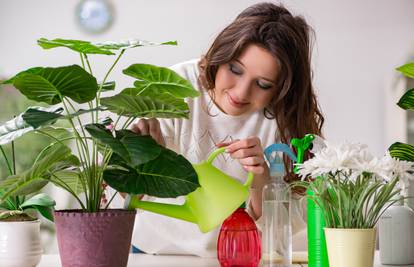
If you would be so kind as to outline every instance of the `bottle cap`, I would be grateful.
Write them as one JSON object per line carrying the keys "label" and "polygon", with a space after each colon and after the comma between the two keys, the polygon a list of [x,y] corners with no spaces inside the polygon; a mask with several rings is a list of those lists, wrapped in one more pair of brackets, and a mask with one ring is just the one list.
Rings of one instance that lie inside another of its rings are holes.
{"label": "bottle cap", "polygon": [[283,153],[285,153],[293,160],[291,161],[296,161],[296,157],[293,152],[287,144],[280,143],[276,143],[269,146],[265,149],[264,153],[266,158],[269,163],[269,165],[270,175],[273,176],[277,174],[281,175],[285,175],[285,168],[283,160]]}

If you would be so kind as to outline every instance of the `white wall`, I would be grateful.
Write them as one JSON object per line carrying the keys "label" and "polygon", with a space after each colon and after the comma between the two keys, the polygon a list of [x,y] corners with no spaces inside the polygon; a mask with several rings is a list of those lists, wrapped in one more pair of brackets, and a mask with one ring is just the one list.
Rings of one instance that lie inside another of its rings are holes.
{"label": "white wall", "polygon": [[[396,75],[394,68],[407,60],[414,50],[414,15],[414,1],[410,0],[301,0],[283,2],[297,13],[304,14],[310,24],[314,27],[316,34],[316,41],[313,61],[315,82],[321,106],[326,118],[325,132],[327,139],[359,141],[368,144],[375,153],[382,154],[397,135],[403,138],[404,134],[386,128],[385,118],[392,122],[394,114],[400,114],[395,106],[385,96],[393,95],[395,100],[398,95],[390,93],[392,83]],[[81,32],[75,23],[74,12],[78,0],[36,0],[0,0],[0,76],[12,75],[19,71],[32,66],[56,66],[77,63],[79,56],[66,49],[46,51],[36,45],[36,40],[41,37],[52,38],[71,38],[97,41],[139,38],[155,41],[179,40],[179,47],[160,47],[129,50],[111,78],[118,81],[119,89],[130,85],[130,80],[120,75],[122,69],[132,63],[145,62],[167,66],[183,60],[197,57],[206,51],[214,36],[244,8],[258,1],[236,0],[110,0],[115,5],[116,19],[112,27],[105,34],[94,36]],[[102,78],[102,73],[114,58],[103,56],[91,56],[98,76]],[[44,235],[44,242],[48,253],[56,253],[56,240],[51,235]],[[66,202],[61,199],[57,208],[65,208]],[[389,111],[386,117],[384,111],[385,105]],[[64,196],[60,190],[55,195]]]}
{"label": "white wall", "polygon": [[[414,24],[414,0],[347,0],[316,0],[300,1],[282,1],[296,13],[304,14],[317,33],[314,57],[314,76],[321,106],[326,117],[325,133],[327,138],[337,140],[345,139],[367,143],[375,153],[381,154],[389,145],[389,140],[385,141],[384,104],[384,91],[388,90],[395,74],[394,68],[407,60],[414,48],[414,35],[412,31]],[[65,49],[46,51],[37,46],[35,40],[40,37],[53,38],[57,37],[83,39],[95,41],[114,40],[136,37],[149,40],[158,41],[177,39],[181,45],[177,47],[163,47],[129,50],[112,78],[119,81],[120,70],[132,63],[145,62],[167,66],[183,60],[196,57],[205,52],[215,35],[243,9],[251,4],[260,1],[234,0],[211,0],[205,1],[183,0],[110,0],[115,5],[116,19],[110,31],[98,36],[87,35],[79,30],[74,19],[74,8],[79,1],[69,0],[64,1],[46,0],[31,1],[27,0],[0,0],[0,75],[7,76],[34,65],[45,66],[49,65],[54,66],[78,62],[79,56]],[[113,58],[102,56],[93,56],[94,66],[100,75],[108,66]],[[122,77],[120,87],[128,86],[130,81]]]}

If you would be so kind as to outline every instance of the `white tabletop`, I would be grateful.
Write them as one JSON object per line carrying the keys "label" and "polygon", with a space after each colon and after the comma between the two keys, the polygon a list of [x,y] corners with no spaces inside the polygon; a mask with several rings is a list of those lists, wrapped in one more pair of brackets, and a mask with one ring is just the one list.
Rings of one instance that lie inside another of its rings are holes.
{"label": "white tabletop", "polygon": [[[202,258],[194,256],[180,256],[160,255],[136,254],[130,254],[127,267],[193,267],[220,267],[219,261],[215,258]],[[56,267],[61,266],[60,263],[59,255],[43,255],[40,264],[36,267]],[[308,265],[296,265],[296,264],[292,266],[299,267]]]}
{"label": "white tabletop", "polygon": [[[130,254],[128,263],[128,267],[184,267],[220,267],[217,259],[211,258],[203,258],[192,256],[168,256],[141,254]],[[59,255],[43,255],[42,259],[38,267],[57,267],[61,266],[60,263]],[[392,265],[381,265],[379,261],[379,255],[377,250],[375,257],[375,267],[392,267]],[[299,267],[304,267],[308,265],[304,264],[295,264],[292,266]],[[414,267],[414,265],[401,266],[401,265],[397,267]]]}

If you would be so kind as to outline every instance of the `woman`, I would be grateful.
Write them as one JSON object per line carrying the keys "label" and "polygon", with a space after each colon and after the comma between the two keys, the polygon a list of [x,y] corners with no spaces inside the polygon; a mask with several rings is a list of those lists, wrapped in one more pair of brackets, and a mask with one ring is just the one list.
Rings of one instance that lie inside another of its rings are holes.
{"label": "woman", "polygon": [[[261,190],[269,178],[269,171],[263,155],[263,148],[275,142],[288,143],[292,137],[302,137],[309,132],[320,135],[324,119],[320,111],[312,85],[310,61],[311,57],[310,28],[303,18],[293,15],[284,7],[270,3],[260,3],[247,8],[229,25],[219,34],[206,54],[202,58],[175,65],[171,68],[190,81],[201,93],[200,97],[187,100],[191,113],[189,120],[174,119],[170,120],[142,119],[135,123],[132,128],[138,134],[151,135],[154,139],[181,154],[194,163],[204,160],[218,147],[226,146],[226,154],[216,159],[215,165],[220,169],[243,182],[249,170],[254,173],[255,179],[251,186],[248,209],[253,218],[259,219],[261,215]],[[172,254],[190,254],[208,257],[216,256],[216,243],[219,228],[203,235],[196,225],[148,212],[142,212],[137,215],[133,239],[133,244],[147,253]],[[292,224],[294,234],[302,232],[300,249],[306,248],[306,241],[303,236],[306,226],[305,212],[302,203],[298,201],[293,206]],[[154,199],[158,202],[183,203],[183,197],[176,199]],[[296,178],[290,173],[286,179],[290,181]]]}

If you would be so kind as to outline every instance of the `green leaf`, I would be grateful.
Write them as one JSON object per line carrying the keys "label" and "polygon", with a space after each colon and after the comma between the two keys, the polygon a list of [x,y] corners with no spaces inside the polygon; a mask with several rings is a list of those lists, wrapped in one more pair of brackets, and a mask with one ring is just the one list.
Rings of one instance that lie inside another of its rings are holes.
{"label": "green leaf", "polygon": [[105,82],[102,86],[101,90],[104,91],[110,91],[114,90],[116,85],[115,81],[108,81],[110,82]]}
{"label": "green leaf", "polygon": [[397,142],[393,143],[388,149],[390,153],[391,156],[398,159],[407,161],[414,162],[414,146],[408,144]]}
{"label": "green leaf", "polygon": [[53,173],[50,178],[49,178],[52,183],[61,188],[65,190],[67,190],[66,186],[77,195],[84,192],[83,182],[79,172],[78,171],[66,170],[61,170],[63,171],[58,171]]}
{"label": "green leaf", "polygon": [[58,47],[65,47],[77,52],[79,52],[85,54],[97,54],[110,55],[114,55],[114,53],[107,49],[98,46],[91,43],[87,41],[77,40],[61,39],[57,39],[49,40],[45,38],[40,38],[37,42],[39,46],[40,46],[45,49],[50,49]]}
{"label": "green leaf", "polygon": [[54,221],[53,213],[53,209],[51,208],[40,206],[32,206],[31,208],[35,209],[36,210],[45,218],[52,222]]}
{"label": "green leaf", "polygon": [[44,111],[37,109],[32,108],[28,108],[22,115],[22,117],[24,121],[35,129],[40,127],[40,126],[52,124],[56,122],[56,120],[62,117],[61,113],[63,110],[63,108],[59,108],[57,109],[53,112]]}
{"label": "green leaf", "polygon": [[413,110],[414,106],[414,88],[409,90],[402,96],[397,104],[400,107],[406,110]]}
{"label": "green leaf", "polygon": [[399,67],[396,69],[406,76],[412,78],[414,78],[414,62],[410,63],[409,63]]}
{"label": "green leaf", "polygon": [[84,127],[94,139],[95,138],[101,143],[108,146],[117,154],[131,166],[136,166],[154,159],[159,155],[161,151],[161,147],[149,136],[139,136],[132,132],[128,130],[122,130],[116,132],[116,137],[114,137],[110,131],[105,128],[105,126],[98,124],[89,124]]}
{"label": "green leaf", "polygon": [[173,71],[167,68],[161,67],[156,66],[148,64],[133,64],[123,71],[124,74],[131,76],[138,79],[134,84],[137,88],[145,87],[144,91],[145,90],[149,90],[155,93],[160,94],[167,92],[174,96],[178,98],[195,97],[199,96],[199,92],[193,88],[192,84],[188,81]]}
{"label": "green leaf", "polygon": [[[52,107],[48,108],[33,106],[30,107],[23,113],[13,119],[6,122],[0,125],[0,145],[8,144],[9,143],[20,137],[26,133],[36,130],[30,124],[25,121],[23,117],[26,112],[30,111],[29,114],[34,112],[34,110],[38,111],[49,112],[56,112],[55,116],[60,113],[60,108]],[[55,121],[50,118],[53,116],[49,116],[46,120],[46,116],[44,116],[43,123],[45,126]],[[37,119],[33,118],[33,123],[35,126],[40,119],[35,116]]]}
{"label": "green leaf", "polygon": [[23,209],[26,208],[30,206],[38,206],[49,207],[53,207],[57,204],[56,203],[51,197],[44,193],[40,193],[33,196],[25,201],[19,206]]}
{"label": "green leaf", "polygon": [[29,69],[18,74],[12,78],[14,86],[24,95],[29,99],[53,105],[61,102],[63,97],[68,97],[78,103],[85,103],[91,101],[96,97],[96,93],[98,89],[96,78],[91,75],[78,65],[67,66],[54,68],[48,68],[38,67]]}
{"label": "green leaf", "polygon": [[135,168],[109,169],[105,169],[103,178],[109,185],[119,191],[134,194],[145,194],[157,197],[176,197],[182,195],[186,195],[199,187],[198,177],[190,162],[183,157],[168,149],[163,148],[161,154],[155,159],[144,164],[140,165]]}
{"label": "green leaf", "polygon": [[66,146],[59,144],[55,145],[50,147],[47,153],[43,153],[42,157],[30,168],[22,173],[17,175],[10,176],[0,182],[0,188],[4,188],[7,192],[0,198],[3,200],[10,196],[16,196],[27,195],[38,191],[47,184],[50,176],[49,172],[54,172],[59,170],[59,168],[68,168],[68,162],[73,163],[74,161],[70,149]]}
{"label": "green leaf", "polygon": [[101,104],[111,111],[119,115],[130,117],[164,118],[188,118],[189,114],[189,109],[187,104],[181,99],[176,98],[167,93],[157,95],[157,98],[145,96],[133,96],[122,93],[111,97],[101,98]]}
{"label": "green leaf", "polygon": [[132,39],[130,40],[114,42],[112,41],[108,41],[101,43],[95,43],[96,46],[102,49],[116,50],[123,49],[127,49],[144,46],[149,46],[170,45],[177,45],[177,41],[170,41],[159,43],[153,42],[137,39]]}

